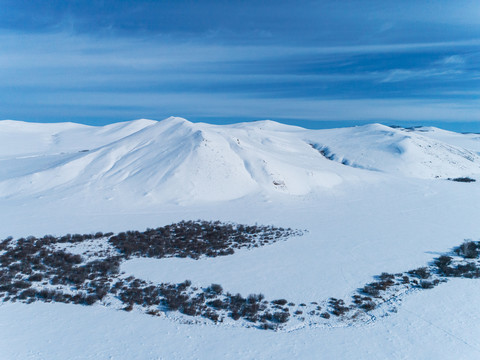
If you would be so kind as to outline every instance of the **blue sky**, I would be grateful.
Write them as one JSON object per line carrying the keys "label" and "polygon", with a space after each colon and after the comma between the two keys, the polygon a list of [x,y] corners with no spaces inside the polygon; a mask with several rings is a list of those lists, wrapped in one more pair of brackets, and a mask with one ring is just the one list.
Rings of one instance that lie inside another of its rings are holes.
{"label": "blue sky", "polygon": [[480,1],[409,1],[347,1],[197,1],[189,0],[161,1],[76,1],[0,0],[0,118],[44,122],[71,121],[97,125],[140,118],[162,119],[170,115],[181,116],[190,120],[217,123],[270,119],[312,128],[343,126],[373,122],[406,125],[433,125],[460,131],[480,131]]}

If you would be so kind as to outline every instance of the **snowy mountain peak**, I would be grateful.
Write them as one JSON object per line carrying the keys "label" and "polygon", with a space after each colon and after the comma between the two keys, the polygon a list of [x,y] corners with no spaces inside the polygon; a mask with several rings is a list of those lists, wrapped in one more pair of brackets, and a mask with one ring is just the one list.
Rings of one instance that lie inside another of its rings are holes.
{"label": "snowy mountain peak", "polygon": [[157,126],[164,127],[177,127],[175,128],[181,127],[192,128],[196,125],[195,124],[181,117],[176,117],[172,116],[157,122]]}

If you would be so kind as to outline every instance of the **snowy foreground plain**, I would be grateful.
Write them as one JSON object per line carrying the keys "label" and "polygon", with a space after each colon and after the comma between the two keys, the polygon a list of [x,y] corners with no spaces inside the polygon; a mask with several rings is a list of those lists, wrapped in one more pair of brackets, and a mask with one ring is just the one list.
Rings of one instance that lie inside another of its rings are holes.
{"label": "snowy foreground plain", "polygon": [[[93,128],[76,124],[35,124],[0,120],[0,237],[138,230],[166,225],[181,220],[199,219],[289,227],[306,231],[304,235],[255,249],[237,251],[231,256],[198,259],[131,259],[122,265],[122,270],[137,277],[156,282],[179,282],[188,279],[201,288],[216,282],[232,293],[263,293],[267,299],[285,298],[296,303],[326,300],[330,297],[347,299],[381,272],[398,273],[423,266],[468,239],[480,239],[480,135],[453,133],[434,128],[396,129],[376,124],[354,128],[311,131],[267,121],[226,126],[194,124],[176,117],[160,121],[141,120]],[[0,305],[0,359],[262,359],[321,358],[370,359],[472,359],[480,357],[480,279],[453,279],[432,289],[412,292],[398,297],[391,305],[376,309],[371,321],[327,326],[304,324],[274,332],[227,324],[185,324],[172,317],[151,317],[138,311],[124,312],[98,303],[92,306],[36,302],[32,304],[4,303]],[[478,182],[462,183],[446,179],[468,176]]]}

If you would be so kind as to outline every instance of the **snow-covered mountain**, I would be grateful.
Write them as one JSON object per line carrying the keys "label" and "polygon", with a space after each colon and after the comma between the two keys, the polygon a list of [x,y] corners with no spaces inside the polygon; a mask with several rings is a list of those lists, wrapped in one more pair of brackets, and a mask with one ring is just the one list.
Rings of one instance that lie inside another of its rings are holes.
{"label": "snow-covered mountain", "polygon": [[[318,190],[331,188],[343,182],[360,177],[368,180],[374,172],[403,177],[428,178],[449,178],[480,175],[480,157],[476,152],[439,140],[439,130],[409,131],[376,124],[351,128],[326,130],[309,130],[268,121],[223,126],[189,122],[185,119],[172,117],[162,121],[139,120],[100,127],[94,127],[69,123],[41,124],[6,121],[0,121],[0,197],[22,197],[34,195],[67,194],[82,192],[97,193],[106,198],[113,198],[127,194],[156,202],[218,201],[235,199],[255,193],[270,194],[306,195]],[[469,140],[475,144],[480,142],[477,138]],[[453,138],[443,136],[445,141]]]}
{"label": "snow-covered mountain", "polygon": [[476,318],[478,284],[476,279],[453,279],[432,289],[402,294],[376,309],[370,321],[347,326],[334,317],[331,327],[310,323],[307,310],[331,298],[351,299],[352,294],[384,271],[393,274],[425,266],[466,239],[478,240],[480,231],[478,220],[480,197],[479,182],[465,184],[445,180],[457,177],[480,178],[480,135],[462,134],[426,127],[411,129],[393,128],[377,124],[341,129],[311,130],[264,121],[223,126],[189,122],[178,117],[162,121],[140,120],[97,127],[74,124],[39,124],[0,120],[0,238],[18,237],[134,230],[140,231],[180,221],[200,219],[248,224],[266,224],[303,230],[305,235],[265,246],[238,250],[232,255],[210,258],[136,258],[123,262],[121,272],[149,281],[178,283],[190,278],[193,287],[204,288],[215,282],[232,294],[263,293],[267,299],[288,299],[304,310],[307,320],[277,332],[204,322],[192,325],[180,323],[175,316],[149,316],[139,311],[123,312],[101,303],[90,306],[56,303],[0,302],[0,353],[4,359],[46,358],[51,359],[116,358],[120,359],[311,358],[378,359],[393,358],[474,358],[478,356],[480,327]]}
{"label": "snow-covered mountain", "polygon": [[[433,129],[429,132],[414,132],[399,128],[393,128],[378,124],[372,124],[353,128],[316,131],[315,138],[320,139],[320,143],[315,143],[315,148],[319,149],[330,159],[352,166],[389,173],[394,175],[421,178],[442,178],[468,176],[479,173],[480,167],[480,155],[474,151],[479,149],[480,138],[476,138],[474,150],[466,149],[448,142],[451,138],[446,138],[444,142],[436,136],[441,129]],[[456,134],[466,140],[466,136],[462,134]]]}

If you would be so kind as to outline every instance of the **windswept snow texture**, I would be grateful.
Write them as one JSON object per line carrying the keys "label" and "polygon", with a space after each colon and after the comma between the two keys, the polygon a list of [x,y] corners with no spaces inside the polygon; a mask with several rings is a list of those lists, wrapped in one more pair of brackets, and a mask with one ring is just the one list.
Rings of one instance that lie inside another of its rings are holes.
{"label": "windswept snow texture", "polygon": [[[323,139],[318,143],[312,141],[312,146],[317,149],[328,159],[352,166],[389,173],[394,175],[418,178],[442,178],[466,176],[480,173],[480,156],[474,151],[465,149],[440,140],[440,131],[433,130],[430,137],[422,132],[411,132],[404,129],[396,129],[377,124],[373,124],[354,128],[339,129],[319,131],[317,139]],[[445,140],[453,140],[453,137],[445,137]],[[458,145],[458,141],[453,141]]]}
{"label": "windswept snow texture", "polygon": [[[189,122],[178,117],[160,121],[142,120],[99,127],[72,124],[35,124],[12,121],[0,121],[0,238],[105,231],[144,230],[184,220],[205,219],[308,230],[302,237],[258,248],[240,250],[231,256],[205,259],[131,259],[123,267],[139,279],[176,283],[190,278],[192,286],[205,287],[218,282],[228,292],[263,293],[268,299],[288,299],[294,302],[317,302],[330,297],[348,299],[354,290],[372,281],[372,275],[384,272],[395,273],[424,266],[465,239],[480,240],[480,184],[479,135],[453,133],[434,128],[399,129],[375,124],[352,128],[324,130],[308,130],[267,121],[220,126]],[[370,324],[339,328],[317,328],[312,324],[287,332],[272,332],[224,326],[181,324],[162,317],[149,317],[137,312],[120,312],[98,305],[86,307],[58,304],[0,303],[0,352],[2,359],[44,358],[49,359],[158,359],[241,359],[341,358],[345,359],[476,358],[480,352],[480,324],[474,315],[478,306],[478,280],[453,279],[446,284],[402,299],[397,313],[375,319]],[[478,180],[469,184],[446,180],[463,176]]]}
{"label": "windswept snow texture", "polygon": [[480,156],[474,152],[425,136],[420,133],[391,128],[376,124],[354,128],[312,131],[267,121],[226,126],[195,124],[180,118],[169,118],[160,122],[140,120],[97,128],[74,124],[34,124],[9,121],[0,122],[0,197],[21,197],[54,193],[58,196],[79,192],[95,193],[104,198],[113,198],[127,193],[134,197],[144,197],[154,202],[187,203],[199,201],[220,201],[240,198],[254,193],[269,194],[277,192],[290,195],[304,195],[323,189],[328,189],[363,174],[356,169],[345,169],[337,165],[349,165],[355,168],[379,171],[397,176],[424,178],[440,178],[474,176],[480,173]]}

